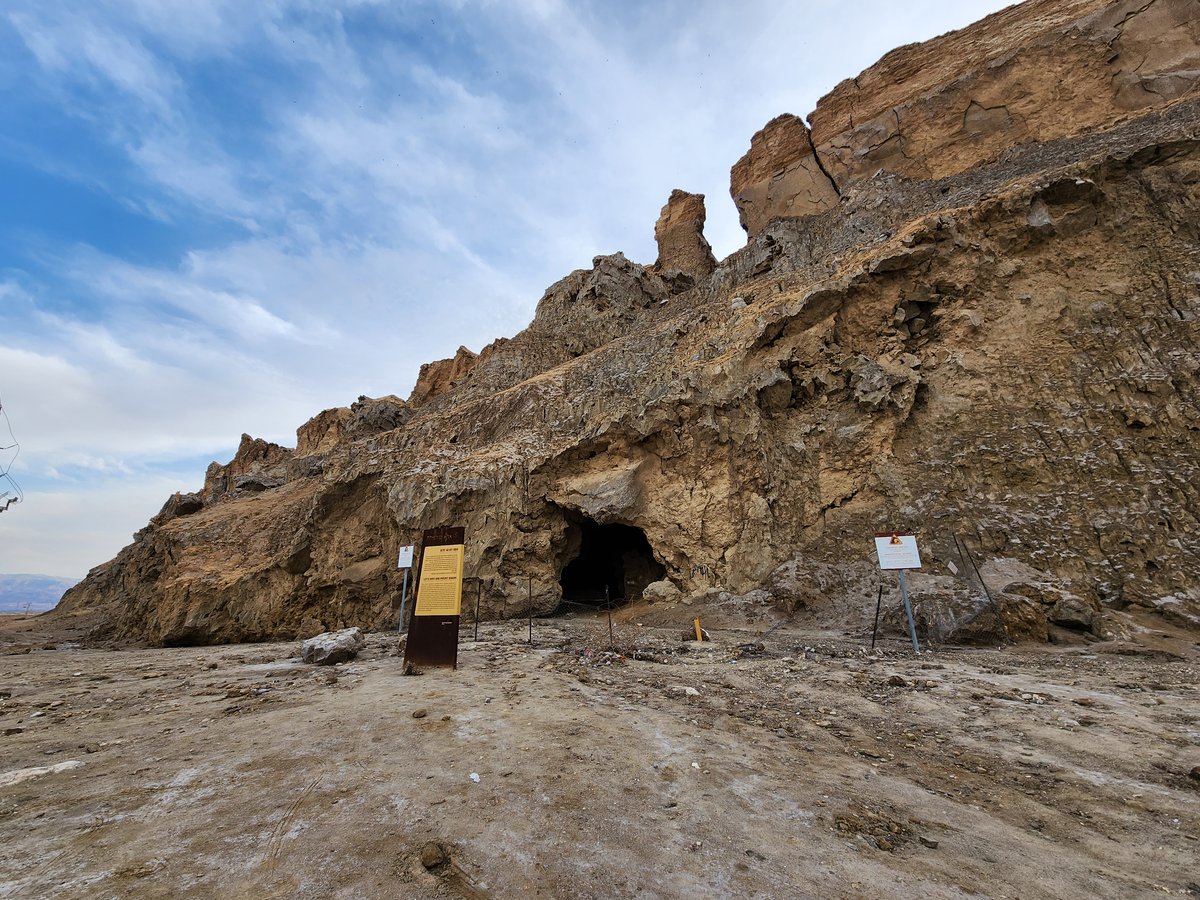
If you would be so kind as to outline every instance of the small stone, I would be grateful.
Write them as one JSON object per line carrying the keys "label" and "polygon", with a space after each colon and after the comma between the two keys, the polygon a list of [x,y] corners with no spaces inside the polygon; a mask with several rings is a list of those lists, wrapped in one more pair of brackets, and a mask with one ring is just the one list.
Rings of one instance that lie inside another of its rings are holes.
{"label": "small stone", "polygon": [[881,839],[877,839],[877,845],[880,850],[889,851],[893,850],[893,845],[888,840],[880,838]]}
{"label": "small stone", "polygon": [[1200,782],[1200,765],[1193,767],[1189,773],[1189,778],[1195,781]]}
{"label": "small stone", "polygon": [[415,719],[421,719],[427,717],[427,710],[423,708],[412,711],[412,717]]}
{"label": "small stone", "polygon": [[1094,707],[1096,703],[1095,699],[1084,697],[1076,698],[1072,700],[1073,703],[1084,707]]}
{"label": "small stone", "polygon": [[3,730],[4,736],[12,736],[22,734],[24,731],[24,729],[19,727],[9,727]]}
{"label": "small stone", "polygon": [[918,838],[921,844],[930,849],[937,849],[939,845],[939,841],[922,836]]}
{"label": "small stone", "polygon": [[909,683],[903,677],[897,674],[892,674],[887,681],[888,686],[899,687],[905,687]]}
{"label": "small stone", "polygon": [[427,842],[422,848],[420,854],[420,860],[423,867],[429,870],[437,868],[445,864],[449,858],[445,848],[437,842]]}

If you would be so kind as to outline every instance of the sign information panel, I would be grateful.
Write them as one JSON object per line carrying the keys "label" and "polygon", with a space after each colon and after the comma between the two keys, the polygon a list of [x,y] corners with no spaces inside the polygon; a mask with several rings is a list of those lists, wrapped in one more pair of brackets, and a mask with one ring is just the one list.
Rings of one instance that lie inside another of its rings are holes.
{"label": "sign information panel", "polygon": [[922,567],[915,535],[900,533],[876,533],[874,540],[881,570],[891,570],[918,569]]}
{"label": "sign information panel", "polygon": [[397,569],[407,569],[412,567],[413,560],[414,546],[410,544],[403,545],[399,548]]}
{"label": "sign information panel", "polygon": [[457,649],[465,549],[465,536],[463,527],[450,526],[424,530],[422,538],[421,566],[418,573],[417,595],[405,649],[405,665],[457,667]]}
{"label": "sign information panel", "polygon": [[[905,570],[922,568],[915,535],[907,533],[892,533],[875,533],[874,540],[878,559],[881,570],[898,570],[900,590],[914,653],[919,654],[920,649],[905,577]],[[876,627],[878,622],[878,606],[877,604]]]}
{"label": "sign information panel", "polygon": [[465,548],[463,543],[452,545],[430,546],[424,547],[415,611],[417,616],[459,615],[461,610],[462,585]]}

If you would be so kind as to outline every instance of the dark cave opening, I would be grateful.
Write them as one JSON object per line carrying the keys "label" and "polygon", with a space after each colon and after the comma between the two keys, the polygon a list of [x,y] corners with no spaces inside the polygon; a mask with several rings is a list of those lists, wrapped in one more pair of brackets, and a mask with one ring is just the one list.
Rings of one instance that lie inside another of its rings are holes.
{"label": "dark cave opening", "polygon": [[567,556],[571,558],[562,570],[560,581],[564,603],[604,607],[606,599],[614,605],[640,599],[645,586],[666,576],[664,567],[655,560],[652,548],[644,532],[635,526],[619,524],[600,524],[589,518],[582,517],[569,522],[567,538]]}

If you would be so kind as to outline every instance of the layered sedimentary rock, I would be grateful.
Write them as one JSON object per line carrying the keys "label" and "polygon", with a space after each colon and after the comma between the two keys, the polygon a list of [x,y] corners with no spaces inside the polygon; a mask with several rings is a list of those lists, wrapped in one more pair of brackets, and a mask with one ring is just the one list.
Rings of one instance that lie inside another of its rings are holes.
{"label": "layered sedimentary rock", "polygon": [[[1017,112],[1037,129],[996,129],[979,141],[937,130],[903,148],[949,146],[955,161],[927,160],[922,170],[880,167],[857,181],[850,163],[830,175],[848,186],[810,215],[762,212],[748,244],[682,292],[655,267],[608,255],[548,288],[528,329],[432,376],[407,404],[393,398],[320,414],[301,428],[295,452],[245,438],[233,463],[211,469],[202,494],[176,496],[116,559],[94,570],[62,606],[101,610],[114,634],[169,643],[268,638],[392,622],[399,589],[395,550],[435,525],[465,526],[468,577],[480,579],[485,617],[527,609],[552,612],[567,592],[672,594],[746,593],[856,627],[872,608],[879,579],[870,536],[881,529],[917,531],[927,565],[913,583],[923,626],[939,636],[1047,638],[1058,629],[1104,635],[1112,610],[1137,606],[1200,626],[1200,501],[1200,107],[1183,66],[1196,42],[1188,3],[1026,3],[957,34],[891,54],[835,97],[873,85],[888,110],[907,104],[914,122],[963,122],[966,95]],[[862,122],[833,135],[848,142],[845,160],[866,159],[877,147]],[[1050,96],[1010,74],[1052,60],[1059,89]],[[783,134],[803,159],[797,121],[774,122],[759,147]],[[772,165],[741,162],[747,185]],[[1148,54],[1141,65],[1110,62],[1135,48]],[[814,115],[816,152],[833,140]],[[1097,70],[1096,42],[1113,44]],[[1170,86],[1143,103],[1146,85]]]}
{"label": "layered sedimentary rock", "polygon": [[925,43],[898,48],[854,79],[847,79],[819,101],[809,118],[811,133],[796,117],[780,116],[755,137],[746,156],[733,167],[731,189],[745,228],[753,236],[774,217],[814,215],[832,207],[838,193],[850,192],[881,172],[921,179],[939,179],[996,159],[1009,148],[1031,142],[1050,141],[1111,127],[1200,92],[1200,0],[1129,0],[1113,4],[1090,0],[1029,0],[993,15],[972,26]]}
{"label": "layered sedimentary rock", "polygon": [[771,220],[782,217],[811,215],[834,208],[840,196],[836,184],[822,167],[812,142],[811,134],[803,121],[791,114],[783,114],[773,119],[752,137],[750,150],[731,169],[731,194],[738,209],[741,226],[751,235],[757,235]]}
{"label": "layered sedimentary rock", "polygon": [[461,345],[453,357],[421,365],[416,383],[408,401],[413,406],[419,405],[452,389],[457,383],[478,362],[478,355]]}
{"label": "layered sedimentary rock", "polygon": [[658,257],[652,269],[680,288],[687,288],[708,277],[717,266],[709,243],[703,234],[706,212],[703,195],[678,190],[673,190],[655,225],[655,235],[659,250]]}

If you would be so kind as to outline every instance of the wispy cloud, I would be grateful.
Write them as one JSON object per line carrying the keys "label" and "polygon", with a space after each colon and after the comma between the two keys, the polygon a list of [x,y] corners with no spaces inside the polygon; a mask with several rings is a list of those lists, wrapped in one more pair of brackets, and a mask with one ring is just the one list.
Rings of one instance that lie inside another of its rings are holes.
{"label": "wispy cloud", "polygon": [[[734,251],[744,239],[727,193],[729,167],[747,148],[751,134],[778,112],[808,113],[820,95],[894,46],[965,24],[1003,2],[913,3],[753,2],[748,3],[454,2],[135,0],[120,2],[15,0],[0,17],[0,85],[11,100],[0,112],[0,173],[10,184],[35,171],[54,190],[31,201],[72,216],[73,202],[94,212],[68,236],[12,207],[0,220],[0,387],[24,434],[22,461],[35,485],[21,514],[0,518],[1,569],[75,575],[112,553],[171,490],[198,485],[205,455],[228,458],[243,430],[284,442],[309,415],[362,394],[407,393],[421,362],[516,331],[527,322],[544,287],[599,254],[622,250],[636,260],[654,259],[653,222],[672,187],[708,195],[708,236],[719,256]],[[99,521],[123,522],[106,543]]]}

